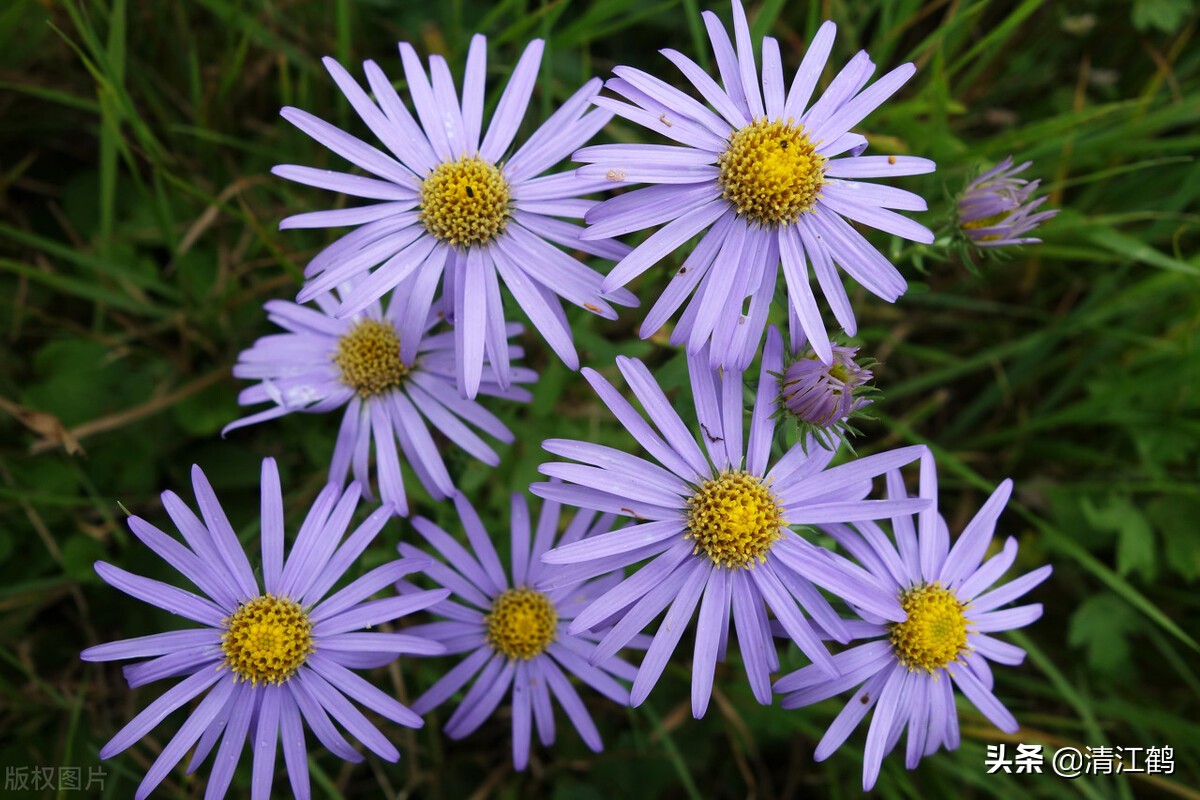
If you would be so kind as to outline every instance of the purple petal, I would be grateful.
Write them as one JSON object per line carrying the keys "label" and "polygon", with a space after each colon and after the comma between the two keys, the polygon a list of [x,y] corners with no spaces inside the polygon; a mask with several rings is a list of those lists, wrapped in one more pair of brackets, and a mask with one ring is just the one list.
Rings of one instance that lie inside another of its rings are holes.
{"label": "purple petal", "polygon": [[480,156],[492,163],[499,161],[510,145],[524,115],[533,90],[544,47],[544,40],[534,39],[526,47],[512,74],[497,106],[480,149]]}
{"label": "purple petal", "polygon": [[631,691],[630,704],[635,707],[641,705],[655,685],[686,628],[713,568],[712,562],[697,561],[679,570],[686,578],[667,612],[644,657]]}

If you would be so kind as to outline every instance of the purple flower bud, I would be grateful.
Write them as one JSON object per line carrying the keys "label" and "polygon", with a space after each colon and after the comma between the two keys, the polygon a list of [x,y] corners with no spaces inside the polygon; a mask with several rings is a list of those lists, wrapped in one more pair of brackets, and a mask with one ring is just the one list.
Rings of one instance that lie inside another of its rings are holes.
{"label": "purple flower bud", "polygon": [[1029,199],[1040,184],[1040,180],[1029,181],[1013,177],[1030,166],[1032,162],[1026,162],[1014,168],[1010,155],[996,166],[981,175],[969,184],[958,201],[958,220],[964,234],[977,246],[991,248],[1041,242],[1038,238],[1023,236],[1057,214],[1057,209],[1034,213],[1048,198]]}
{"label": "purple flower bud", "polygon": [[855,412],[869,404],[871,400],[862,396],[856,396],[856,391],[873,378],[872,372],[858,365],[854,360],[858,347],[834,346],[832,364],[826,365],[813,354],[807,354],[788,366],[781,380],[781,395],[785,408],[801,421],[817,428],[830,428],[844,422]]}

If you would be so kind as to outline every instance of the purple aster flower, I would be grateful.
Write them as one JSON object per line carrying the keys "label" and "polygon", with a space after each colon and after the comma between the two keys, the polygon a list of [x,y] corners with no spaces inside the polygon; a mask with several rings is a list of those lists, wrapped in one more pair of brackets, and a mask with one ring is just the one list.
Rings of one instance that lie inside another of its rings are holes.
{"label": "purple aster flower", "polygon": [[[507,386],[504,312],[498,283],[502,279],[536,328],[568,367],[578,369],[578,360],[559,298],[611,319],[617,315],[600,291],[601,277],[559,247],[616,260],[629,251],[622,243],[580,239],[582,227],[559,218],[581,218],[596,202],[580,198],[605,186],[605,181],[583,181],[568,173],[538,177],[589,140],[612,116],[588,105],[601,86],[598,78],[589,82],[568,99],[515,153],[509,150],[529,103],[543,51],[541,39],[529,44],[518,62],[483,138],[486,38],[476,34],[469,47],[461,103],[445,59],[431,55],[427,74],[411,44],[398,45],[417,119],[412,116],[386,76],[372,60],[363,64],[373,101],[351,75],[332,58],[323,63],[360,118],[390,152],[391,156],[300,109],[284,108],[283,116],[310,136],[376,179],[286,164],[273,170],[286,179],[382,203],[299,215],[283,220],[281,228],[360,226],[319,253],[305,269],[310,280],[297,297],[301,303],[374,269],[343,301],[336,315],[343,317],[359,312],[410,275],[418,285],[409,313],[425,319],[442,273],[447,312],[456,321],[455,346],[463,365],[458,387],[473,398],[480,383],[485,352],[490,358],[499,383]],[[636,305],[636,298],[628,293],[610,295],[612,303]]]}
{"label": "purple aster flower", "polygon": [[871,292],[892,303],[907,289],[897,269],[851,225],[852,221],[922,243],[934,241],[927,228],[889,209],[925,211],[926,201],[909,191],[848,179],[894,177],[932,172],[935,164],[927,159],[902,156],[858,157],[868,142],[850,130],[900,88],[916,70],[910,63],[895,69],[864,89],[876,66],[860,51],[810,105],[832,46],[836,26],[830,21],[821,26],[786,93],[779,44],[770,36],[763,39],[761,86],[747,20],[740,0],[733,0],[734,45],[714,13],[703,13],[724,89],[683,53],[662,50],[700,94],[705,103],[638,69],[619,66],[605,86],[627,101],[598,96],[593,103],[663,135],[682,146],[618,144],[584,148],[572,158],[591,164],[577,170],[587,180],[608,179],[616,185],[655,184],[608,200],[587,213],[585,237],[606,238],[667,222],[614,268],[601,287],[607,292],[623,286],[694,236],[706,231],[641,324],[641,336],[651,337],[689,296],[693,297],[670,338],[693,354],[710,340],[712,363],[744,370],[757,352],[781,262],[790,304],[822,361],[832,361],[831,345],[809,281],[814,273],[839,325],[853,336],[857,325],[835,263]]}
{"label": "purple aster flower", "polygon": [[[615,656],[596,666],[587,660],[598,637],[591,634],[571,635],[566,630],[579,611],[596,596],[611,588],[619,576],[586,582],[546,569],[539,557],[553,546],[559,528],[560,504],[544,502],[531,543],[531,515],[524,495],[512,495],[511,528],[511,582],[475,509],[460,493],[453,499],[475,556],[434,523],[418,516],[412,524],[447,562],[436,562],[425,570],[432,579],[453,591],[460,602],[446,599],[429,609],[447,619],[410,629],[410,633],[444,643],[447,654],[470,653],[412,704],[421,715],[443,703],[473,678],[477,678],[445,725],[445,733],[456,740],[478,729],[511,690],[514,767],[523,771],[528,763],[534,720],[543,746],[552,745],[556,736],[550,696],[555,697],[589,748],[598,753],[603,747],[597,728],[566,673],[570,673],[615,702],[627,706],[630,692],[612,676],[632,680],[635,670]],[[558,544],[568,544],[609,530],[614,516],[580,512],[570,521]],[[407,557],[420,557],[420,550],[402,543],[399,551]],[[419,590],[403,581],[397,586],[402,593]]]}
{"label": "purple aster flower", "polygon": [[922,499],[866,500],[873,477],[918,459],[925,447],[908,447],[825,469],[835,454],[822,448],[794,446],[771,466],[769,462],[779,393],[771,374],[782,370],[782,340],[773,326],[768,333],[748,437],[743,438],[743,377],[736,369],[712,370],[705,350],[688,358],[702,450],[643,363],[619,357],[617,365],[657,431],[600,374],[586,368],[583,374],[617,418],[657,463],[611,448],[586,442],[549,439],[543,445],[547,451],[582,463],[554,462],[541,465],[540,472],[575,484],[535,483],[530,490],[548,500],[633,517],[638,524],[548,551],[542,561],[560,565],[575,579],[602,575],[648,559],[649,563],[583,609],[567,629],[575,634],[616,618],[592,655],[594,662],[607,659],[665,610],[665,616],[647,651],[632,687],[631,704],[639,706],[654,686],[699,604],[692,672],[693,715],[702,716],[709,702],[716,660],[724,658],[732,618],[751,688],[761,704],[771,703],[769,673],[779,668],[766,612],[769,607],[788,635],[820,669],[836,676],[835,664],[801,609],[840,642],[851,635],[813,583],[883,613],[902,614],[897,599],[875,586],[826,569],[821,550],[791,530],[791,526],[858,521],[914,512],[928,504]]}
{"label": "purple aster flower", "polygon": [[[871,639],[832,657],[841,675],[835,678],[809,666],[778,679],[774,689],[784,694],[784,708],[802,707],[859,687],[818,744],[814,758],[824,760],[845,741],[872,708],[876,709],[867,734],[863,786],[868,791],[876,781],[882,761],[908,729],[906,764],[909,769],[944,745],[951,750],[958,746],[959,734],[953,689],[956,685],[984,716],[1010,735],[1019,728],[1015,719],[993,694],[993,677],[989,661],[1010,665],[1022,663],[1025,652],[990,635],[1030,624],[1042,615],[1041,603],[1001,609],[1042,582],[1052,572],[1049,564],[994,589],[993,584],[1013,565],[1018,543],[1010,537],[1000,552],[985,561],[997,520],[1011,493],[1011,480],[1001,484],[950,548],[948,528],[936,509],[937,481],[932,456],[925,456],[921,465],[920,495],[934,501],[916,519],[901,514],[892,518],[895,543],[874,523],[856,523],[858,534],[845,526],[826,529],[862,564],[861,568],[827,550],[821,553],[829,569],[856,572],[864,583],[884,588],[899,601],[901,612],[885,613],[856,607],[864,621],[846,621],[857,639]],[[901,499],[907,494],[898,472],[887,474],[889,495]]]}
{"label": "purple aster flower", "polygon": [[783,408],[788,415],[797,422],[802,433],[810,433],[825,449],[836,449],[847,432],[856,433],[848,421],[873,402],[871,395],[876,393],[874,387],[867,385],[874,375],[867,367],[875,362],[856,363],[855,358],[859,347],[832,346],[833,364],[824,364],[813,350],[806,350],[787,366],[779,378],[779,383]]}
{"label": "purple aster flower", "polygon": [[220,741],[205,796],[213,799],[225,796],[248,735],[252,743],[252,798],[269,799],[279,742],[295,797],[310,797],[304,723],[322,745],[345,760],[357,762],[363,759],[333,724],[334,720],[378,756],[395,762],[399,752],[350,700],[404,726],[421,727],[421,717],[350,670],[379,666],[400,656],[442,653],[442,644],[414,635],[363,630],[429,607],[449,595],[443,590],[370,601],[370,597],[405,575],[426,567],[429,559],[402,559],[380,566],[336,592],[329,592],[391,517],[391,508],[378,509],[342,542],[360,497],[357,484],[343,492],[331,483],[318,495],[285,562],[283,501],[276,462],[266,458],[262,468],[262,589],[225,513],[201,469],[193,466],[192,479],[201,515],[199,519],[173,491],[162,493],[164,505],[184,539],[182,543],[135,515],[128,522],[136,537],[194,584],[208,598],[98,561],[94,567],[103,580],[127,594],[203,626],[103,644],[81,652],[85,661],[149,659],[123,669],[130,688],[165,678],[183,677],[118,732],[99,753],[105,759],[120,753],[155,728],[167,715],[201,695],[205,695],[151,765],[137,791],[138,800],[147,796],[195,745],[187,773],[195,771]]}
{"label": "purple aster flower", "polygon": [[981,247],[999,247],[1042,242],[1038,238],[1024,237],[1041,223],[1055,216],[1059,211],[1055,209],[1034,213],[1048,198],[1044,196],[1031,200],[1031,196],[1039,186],[1040,180],[1029,181],[1013,177],[1031,166],[1031,160],[1013,168],[1011,155],[970,183],[958,201],[958,218],[961,229],[972,242]]}
{"label": "purple aster flower", "polygon": [[[338,301],[329,293],[315,297],[316,309],[276,299],[264,304],[270,320],[288,332],[263,337],[240,355],[233,375],[262,382],[243,390],[238,397],[242,406],[271,402],[274,406],[227,425],[225,432],[295,412],[324,413],[346,407],[330,467],[330,481],[342,486],[350,469],[369,495],[369,453],[374,443],[376,472],[383,501],[393,504],[401,515],[409,513],[400,464],[405,460],[434,499],[444,499],[456,491],[426,421],[464,451],[491,466],[499,465],[499,457],[470,425],[507,444],[514,440],[507,427],[475,400],[461,397],[453,384],[464,367],[451,332],[429,334],[438,317],[427,310],[418,318],[413,307],[417,289],[404,281],[384,310],[376,300],[348,320],[333,316]],[[508,323],[505,327],[503,370],[508,388],[490,377],[481,380],[479,393],[527,403],[531,396],[527,390],[511,384],[535,382],[537,375],[530,369],[510,366],[522,353],[521,348],[507,344],[507,337],[520,333],[520,326]]]}

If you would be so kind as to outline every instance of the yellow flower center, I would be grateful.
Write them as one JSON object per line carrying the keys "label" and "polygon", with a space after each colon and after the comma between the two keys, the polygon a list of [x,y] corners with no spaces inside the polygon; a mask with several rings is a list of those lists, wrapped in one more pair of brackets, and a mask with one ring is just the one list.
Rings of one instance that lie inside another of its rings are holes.
{"label": "yellow flower center", "polygon": [[431,234],[446,244],[464,246],[487,243],[504,230],[510,215],[509,205],[511,197],[508,184],[497,167],[478,157],[464,156],[457,161],[444,163],[435,168],[422,182],[420,206],[422,222]]}
{"label": "yellow flower center", "polygon": [[227,628],[221,644],[226,664],[239,679],[256,685],[260,683],[281,684],[290,678],[314,650],[311,624],[304,610],[294,601],[268,594],[253,599],[242,604],[227,622]]}
{"label": "yellow flower center", "polygon": [[783,537],[782,528],[786,525],[778,501],[758,477],[742,471],[725,471],[718,477],[704,482],[697,493],[688,500],[687,533],[684,537],[696,540],[695,553],[702,551],[715,563],[728,568],[751,568],[756,561],[764,561],[772,544]]}
{"label": "yellow flower center", "polygon": [[961,652],[967,649],[967,620],[965,614],[965,606],[952,591],[944,588],[936,583],[911,588],[900,593],[900,603],[907,615],[907,621],[891,626],[891,641],[897,657],[909,670],[923,669],[931,673],[955,661]]}
{"label": "yellow flower center", "polygon": [[[991,227],[1003,223],[1010,215],[1011,211],[1003,211],[994,215],[977,220],[965,223],[961,226],[966,230],[974,230]],[[978,238],[979,241],[987,241],[998,240],[1003,237],[998,234],[989,234]]]}
{"label": "yellow flower center", "polygon": [[796,221],[802,213],[813,209],[824,181],[825,157],[815,153],[816,144],[809,139],[802,126],[779,120],[770,123],[764,117],[732,133],[729,139],[729,146],[718,158],[723,196],[735,205],[738,213],[764,225],[785,225]]}
{"label": "yellow flower center", "polygon": [[357,391],[360,396],[365,398],[398,386],[409,371],[409,367],[402,363],[400,352],[400,338],[393,324],[379,320],[364,319],[339,339],[333,361],[341,372],[340,378],[341,382]]}
{"label": "yellow flower center", "polygon": [[505,590],[493,603],[491,611],[485,618],[487,628],[486,641],[497,651],[510,658],[528,660],[540,655],[555,639],[558,617],[554,606],[545,594],[532,589],[522,588]]}

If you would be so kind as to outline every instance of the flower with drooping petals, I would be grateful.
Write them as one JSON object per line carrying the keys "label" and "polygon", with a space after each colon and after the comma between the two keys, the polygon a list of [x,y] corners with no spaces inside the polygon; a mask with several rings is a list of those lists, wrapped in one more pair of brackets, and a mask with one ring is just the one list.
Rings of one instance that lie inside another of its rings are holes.
{"label": "flower with drooping petals", "polygon": [[374,101],[342,66],[329,57],[323,63],[360,118],[389,151],[390,155],[297,108],[283,108],[282,116],[320,143],[376,178],[290,165],[275,166],[273,173],[296,182],[382,202],[364,206],[302,214],[284,219],[280,228],[359,226],[315,256],[304,271],[310,280],[297,297],[302,303],[370,271],[343,300],[336,314],[345,318],[362,310],[411,275],[417,280],[409,313],[422,320],[428,315],[439,280],[443,283],[447,314],[455,323],[455,346],[460,358],[459,389],[473,398],[479,386],[486,353],[502,388],[508,388],[506,326],[499,287],[502,280],[535,327],[569,368],[578,369],[578,359],[559,297],[608,318],[617,317],[609,302],[637,305],[629,292],[601,297],[601,276],[559,248],[617,259],[629,252],[622,243],[580,239],[581,227],[562,218],[581,218],[596,202],[581,198],[604,187],[603,181],[582,181],[570,173],[537,177],[587,141],[610,119],[610,113],[587,108],[602,83],[595,78],[571,96],[527,141],[510,154],[513,140],[530,101],[544,45],[536,39],[525,48],[485,133],[483,127],[486,39],[478,34],[471,40],[460,101],[446,60],[431,55],[428,74],[412,46],[402,41],[399,46],[416,119],[412,116],[386,76],[372,60],[363,64]]}
{"label": "flower with drooping petals", "polygon": [[977,247],[992,248],[1042,242],[1037,238],[1024,236],[1043,222],[1058,214],[1057,208],[1034,213],[1048,198],[1044,196],[1034,199],[1030,199],[1040,184],[1040,179],[1031,181],[1014,177],[1029,167],[1033,162],[1028,161],[1014,168],[1011,154],[993,168],[985,172],[969,184],[958,202],[958,219],[961,230]]}
{"label": "flower with drooping petals", "polygon": [[[815,758],[822,761],[838,749],[871,709],[875,710],[867,735],[863,779],[864,790],[872,789],[882,762],[907,728],[906,764],[909,769],[942,746],[954,750],[960,742],[953,688],[957,686],[984,716],[1009,735],[1018,731],[1017,721],[993,693],[993,677],[989,662],[1011,665],[1022,663],[1024,651],[991,635],[1034,623],[1042,614],[1041,603],[1002,609],[1038,585],[1052,572],[1049,564],[993,589],[993,585],[1014,564],[1018,543],[1009,537],[1001,551],[985,561],[997,520],[1011,494],[1011,481],[1006,480],[994,492],[951,548],[947,526],[936,509],[937,479],[932,457],[922,458],[920,495],[935,501],[914,520],[906,514],[892,518],[895,543],[874,523],[855,523],[858,533],[845,528],[830,531],[862,566],[857,566],[827,550],[822,553],[831,570],[854,570],[877,586],[885,586],[899,601],[901,613],[885,614],[858,608],[863,621],[846,621],[856,639],[870,639],[832,657],[841,675],[834,678],[810,665],[781,678],[774,684],[785,708],[803,707],[858,687],[817,747]],[[907,495],[899,473],[888,473],[889,496],[899,499]]]}
{"label": "flower with drooping petals", "polygon": [[138,800],[146,797],[194,746],[188,772],[196,770],[219,743],[204,797],[224,797],[248,737],[252,753],[252,799],[270,798],[277,745],[281,745],[293,793],[298,799],[310,797],[305,726],[333,753],[355,763],[363,759],[331,722],[335,721],[378,756],[395,762],[400,753],[349,699],[393,721],[414,728],[424,724],[420,716],[351,671],[388,663],[400,655],[437,654],[444,649],[439,642],[408,634],[364,630],[444,601],[445,589],[372,601],[370,597],[405,575],[428,566],[428,558],[406,558],[379,566],[335,593],[329,592],[375,537],[393,512],[386,506],[376,511],[342,542],[360,497],[357,483],[344,492],[330,483],[317,497],[286,560],[284,556],[284,511],[276,462],[266,458],[262,470],[262,581],[260,585],[231,525],[204,474],[195,466],[191,474],[201,514],[199,519],[173,491],[162,494],[164,505],[183,537],[184,544],[135,515],[128,522],[135,536],[195,585],[206,597],[97,561],[96,571],[104,581],[129,595],[203,626],[103,644],[82,651],[85,661],[149,659],[123,669],[131,688],[165,678],[184,678],[141,711],[99,753],[105,759],[120,753],[154,729],[167,715],[202,694],[203,698],[155,759],[135,793]]}
{"label": "flower with drooping petals", "polygon": [[780,392],[772,375],[782,370],[782,339],[773,326],[768,333],[748,437],[743,438],[743,375],[736,370],[712,370],[705,350],[688,358],[699,431],[689,431],[643,363],[620,357],[617,365],[657,431],[599,374],[586,368],[583,374],[613,413],[657,463],[608,447],[586,442],[550,439],[542,444],[548,452],[578,461],[541,464],[541,473],[575,484],[538,483],[530,491],[551,501],[632,517],[638,524],[550,550],[542,560],[585,575],[600,575],[649,559],[649,563],[583,609],[568,629],[576,633],[615,620],[591,657],[604,662],[665,610],[665,616],[646,652],[632,688],[631,703],[638,706],[650,693],[695,612],[697,623],[692,669],[692,712],[697,718],[706,713],[717,659],[724,658],[731,617],[754,696],[764,705],[771,702],[769,673],[779,668],[766,609],[774,613],[785,632],[820,669],[837,674],[817,631],[825,631],[841,642],[850,638],[838,615],[816,586],[888,614],[902,614],[896,598],[841,571],[825,569],[820,549],[792,530],[792,526],[867,520],[914,512],[928,503],[922,499],[866,500],[873,477],[916,460],[926,449],[922,446],[904,448],[825,469],[835,454],[825,448],[794,446],[771,466],[770,453]]}
{"label": "flower with drooping petals", "polygon": [[[242,391],[238,402],[247,406],[271,401],[274,405],[228,425],[225,432],[295,412],[325,413],[346,407],[330,467],[330,481],[342,486],[352,465],[355,478],[364,488],[369,487],[369,455],[373,444],[380,495],[403,515],[409,513],[400,464],[405,461],[436,500],[446,498],[456,491],[427,423],[472,456],[493,467],[499,464],[499,456],[470,426],[508,444],[514,439],[508,428],[477,401],[461,397],[453,384],[462,367],[451,332],[431,333],[438,317],[427,310],[422,318],[408,280],[391,297],[386,309],[374,301],[352,318],[340,319],[333,314],[338,303],[332,293],[315,297],[316,309],[276,299],[265,304],[269,319],[288,332],[263,337],[239,356],[233,375],[261,382]],[[530,400],[530,392],[515,384],[535,382],[537,375],[530,369],[510,366],[523,352],[504,340],[507,389],[489,375],[480,382],[480,393],[522,402]],[[519,325],[508,324],[505,337],[520,333]]]}
{"label": "flower with drooping petals", "polygon": [[[540,556],[556,544],[561,507],[555,502],[544,502],[531,542],[531,515],[524,495],[512,495],[510,580],[481,521],[471,504],[460,494],[453,499],[474,553],[474,557],[431,521],[418,517],[412,524],[447,562],[437,562],[425,571],[435,581],[453,590],[456,596],[429,608],[446,619],[408,631],[444,643],[448,654],[470,653],[412,704],[422,715],[445,701],[474,677],[475,681],[445,725],[445,733],[456,740],[476,730],[511,692],[514,768],[524,770],[528,763],[534,721],[543,745],[552,745],[555,734],[551,697],[556,698],[589,748],[598,753],[602,748],[599,732],[567,675],[571,674],[613,701],[627,706],[630,692],[612,676],[633,680],[633,667],[616,657],[594,666],[587,659],[598,637],[591,634],[569,635],[567,628],[580,609],[615,583],[615,577],[589,581],[554,571],[540,562]],[[614,517],[581,511],[574,516],[557,543],[567,544],[608,531]],[[420,557],[420,550],[402,543],[399,551],[407,557]],[[402,581],[400,591],[417,591],[412,585]]]}
{"label": "flower with drooping petals", "polygon": [[832,46],[836,26],[828,21],[819,29],[786,93],[779,44],[771,37],[763,38],[761,80],[741,0],[733,0],[734,45],[714,13],[703,13],[723,87],[686,56],[673,50],[662,50],[703,97],[703,103],[651,75],[630,67],[618,67],[606,87],[629,102],[597,96],[597,105],[667,137],[682,146],[618,144],[587,147],[572,157],[587,164],[577,174],[589,180],[609,178],[614,185],[655,184],[608,200],[587,213],[585,237],[606,238],[667,223],[621,261],[603,281],[605,292],[622,287],[693,237],[705,232],[642,323],[640,335],[650,337],[692,296],[670,339],[694,354],[710,341],[712,364],[745,370],[758,351],[781,262],[790,304],[818,355],[828,364],[832,359],[831,344],[809,280],[814,276],[841,327],[852,336],[857,325],[835,263],[875,295],[893,303],[907,288],[898,270],[849,223],[855,222],[919,242],[933,242],[930,230],[892,210],[924,211],[927,203],[912,192],[853,179],[897,177],[931,172],[935,165],[928,159],[904,156],[859,156],[868,142],[850,130],[899,89],[916,71],[912,64],[901,65],[864,89],[875,68],[866,52],[859,52],[810,106]]}

